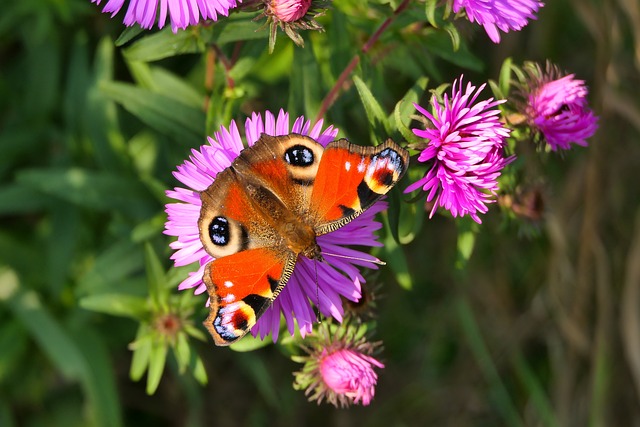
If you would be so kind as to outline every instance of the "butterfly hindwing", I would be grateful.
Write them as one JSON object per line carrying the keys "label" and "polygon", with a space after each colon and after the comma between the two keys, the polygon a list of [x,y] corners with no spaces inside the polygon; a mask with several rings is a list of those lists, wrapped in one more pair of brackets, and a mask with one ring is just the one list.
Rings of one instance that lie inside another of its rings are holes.
{"label": "butterfly hindwing", "polygon": [[375,147],[365,147],[352,144],[343,139],[331,143],[326,147],[317,173],[310,202],[310,209],[315,225],[316,234],[320,235],[336,230],[362,213],[388,192],[401,179],[407,168],[410,154],[391,140]]}
{"label": "butterfly hindwing", "polygon": [[244,251],[217,259],[209,263],[205,269],[203,279],[210,297],[210,314],[204,323],[217,345],[229,345],[243,336],[256,324],[257,320],[270,305],[284,287],[293,271],[297,256],[291,252],[278,251],[271,248],[259,248]]}

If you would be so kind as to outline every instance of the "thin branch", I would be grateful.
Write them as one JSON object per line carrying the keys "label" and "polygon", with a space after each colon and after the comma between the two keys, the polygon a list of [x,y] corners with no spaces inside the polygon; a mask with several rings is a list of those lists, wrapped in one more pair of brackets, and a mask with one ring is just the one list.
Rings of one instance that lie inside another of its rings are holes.
{"label": "thin branch", "polygon": [[337,98],[340,91],[344,86],[350,77],[353,71],[360,61],[360,54],[367,54],[370,49],[378,40],[383,33],[396,18],[403,11],[408,7],[410,0],[405,0],[394,10],[393,14],[386,19],[362,47],[359,53],[354,56],[346,67],[339,76],[331,90],[328,93],[323,100],[319,111],[316,117],[316,121],[322,119],[327,111],[333,104]]}

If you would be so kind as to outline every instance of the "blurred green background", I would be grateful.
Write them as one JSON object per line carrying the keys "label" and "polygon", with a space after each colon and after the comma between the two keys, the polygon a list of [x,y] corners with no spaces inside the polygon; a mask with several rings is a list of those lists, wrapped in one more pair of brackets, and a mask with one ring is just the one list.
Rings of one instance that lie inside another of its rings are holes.
{"label": "blurred green background", "polygon": [[[276,345],[245,353],[214,347],[210,339],[182,341],[177,352],[165,354],[165,346],[150,345],[132,366],[131,342],[154,327],[158,312],[176,310],[191,322],[190,337],[203,333],[204,299],[175,289],[190,269],[171,268],[169,238],[163,235],[165,189],[179,185],[170,173],[218,127],[257,111],[285,109],[314,119],[323,98],[345,66],[398,3],[382,1],[339,0],[322,20],[327,32],[305,36],[306,49],[296,48],[281,32],[273,55],[267,54],[267,33],[243,16],[174,34],[166,29],[150,37],[122,29],[122,11],[113,21],[87,0],[26,0],[3,3],[0,27],[0,426],[324,426],[628,426],[640,424],[640,142],[640,3],[636,0],[551,0],[524,31],[503,36],[501,45],[491,43],[482,30],[462,19],[454,22],[463,44],[455,53],[446,30],[427,26],[423,3],[415,2],[392,25],[355,70],[388,114],[416,81],[428,76],[430,88],[452,81],[462,73],[477,84],[497,78],[503,60],[551,62],[587,81],[592,106],[600,118],[600,128],[588,146],[559,155],[538,157],[531,148],[517,152],[526,177],[510,200],[544,214],[503,220],[506,203],[493,205],[476,238],[475,251],[463,270],[457,244],[468,230],[445,216],[419,220],[419,232],[391,256],[389,247],[379,256],[401,260],[366,278],[377,291],[375,339],[384,341],[383,369],[372,405],[345,410],[307,402],[303,393],[292,390],[292,372],[300,368]],[[355,87],[348,87],[325,117],[354,142],[367,143],[381,133],[370,122]]]}

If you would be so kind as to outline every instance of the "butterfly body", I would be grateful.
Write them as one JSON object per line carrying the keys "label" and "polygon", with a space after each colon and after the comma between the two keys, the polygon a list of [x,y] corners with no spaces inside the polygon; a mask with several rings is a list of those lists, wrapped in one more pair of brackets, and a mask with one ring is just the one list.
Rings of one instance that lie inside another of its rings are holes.
{"label": "butterfly body", "polygon": [[353,220],[390,190],[405,172],[409,154],[390,140],[377,147],[361,147],[342,140],[332,142],[326,148],[309,137],[295,134],[274,137],[263,134],[253,147],[245,148],[232,164],[217,175],[211,186],[201,193],[202,204],[199,221],[200,238],[206,251],[215,259],[206,266],[203,278],[210,297],[210,314],[204,323],[217,345],[228,345],[245,335],[282,290],[292,274],[299,256],[322,262],[323,258],[316,238],[339,228]]}

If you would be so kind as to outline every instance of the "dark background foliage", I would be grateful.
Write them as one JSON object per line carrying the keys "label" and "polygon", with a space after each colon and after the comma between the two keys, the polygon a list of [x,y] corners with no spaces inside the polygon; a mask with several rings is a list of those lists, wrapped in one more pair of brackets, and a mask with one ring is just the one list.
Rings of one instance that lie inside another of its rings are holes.
{"label": "dark background foliage", "polygon": [[[517,147],[524,176],[514,200],[524,203],[533,190],[545,214],[539,219],[505,218],[508,210],[495,204],[479,229],[437,214],[431,221],[418,217],[415,236],[411,233],[416,213],[406,206],[401,225],[404,246],[395,249],[392,238],[381,255],[390,267],[367,277],[377,290],[375,339],[384,340],[384,363],[372,406],[345,410],[307,402],[303,393],[292,390],[292,372],[299,368],[278,345],[247,353],[213,347],[211,340],[193,339],[205,314],[204,299],[174,289],[189,270],[171,268],[169,238],[163,235],[165,189],[178,185],[170,171],[219,127],[256,111],[285,109],[314,118],[339,74],[398,3],[340,0],[321,20],[327,32],[304,35],[306,48],[297,48],[281,33],[272,56],[267,53],[267,33],[243,16],[182,32],[122,33],[121,14],[113,21],[87,0],[25,0],[5,3],[0,19],[0,426],[249,425],[623,426],[640,424],[640,188],[638,184],[640,112],[639,74],[640,6],[635,0],[551,0],[524,31],[507,35],[495,46],[478,27],[463,19],[434,28],[427,24],[424,3],[415,2],[395,21],[354,70],[361,85],[349,84],[324,117],[361,145],[380,138],[387,132],[401,140],[397,125],[386,129],[367,96],[369,92],[387,116],[407,93],[427,103],[426,81],[430,90],[463,74],[477,84],[497,78],[504,60],[553,62],[588,82],[592,107],[600,117],[600,128],[588,146],[559,155],[540,156],[524,143]],[[177,306],[195,325],[177,353],[149,343],[148,356],[133,362],[129,344],[153,328],[156,313]],[[475,248],[468,262],[464,256],[470,230],[474,230]],[[459,35],[461,47],[454,52],[450,34]]]}

